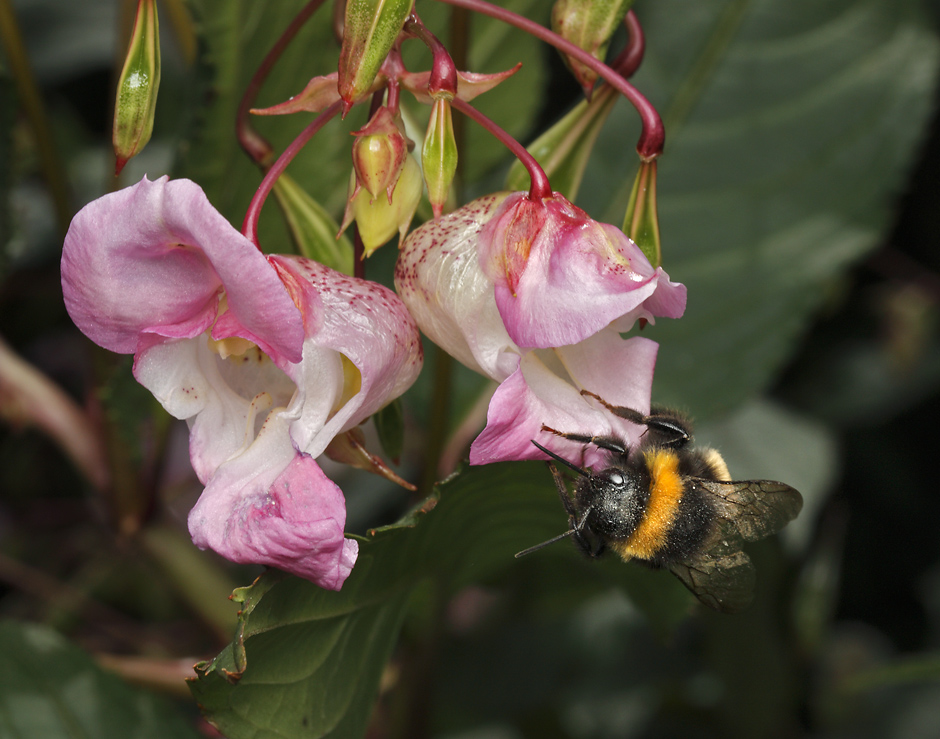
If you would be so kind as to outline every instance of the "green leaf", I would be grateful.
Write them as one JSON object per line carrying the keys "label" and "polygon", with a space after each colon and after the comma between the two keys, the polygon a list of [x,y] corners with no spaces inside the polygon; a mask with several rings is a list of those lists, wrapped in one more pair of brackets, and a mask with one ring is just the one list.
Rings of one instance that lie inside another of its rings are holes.
{"label": "green leaf", "polygon": [[[938,40],[918,0],[883,2],[867,0],[700,0],[692,10],[685,0],[661,0],[642,9],[648,52],[634,83],[662,112],[666,126],[666,151],[659,164],[658,199],[664,269],[689,288],[687,313],[680,321],[661,321],[645,334],[661,342],[654,395],[663,402],[688,406],[699,416],[727,409],[760,392],[774,379],[834,281],[854,262],[878,244],[891,222],[892,204],[900,191],[931,108],[938,66]],[[636,114],[621,101],[602,132],[578,203],[598,219],[617,224],[622,220],[635,167]]]}
{"label": "green leaf", "polygon": [[[616,101],[616,97],[612,90],[603,87],[588,101],[582,101],[526,148],[535,157],[551,181],[553,190],[561,193],[571,200],[576,198],[592,151],[598,136]],[[506,189],[514,191],[530,188],[530,176],[520,160],[515,160],[511,166],[506,181]]]}
{"label": "green leaf", "polygon": [[398,460],[402,453],[404,442],[404,418],[401,398],[394,400],[374,415],[373,418],[382,448],[386,455],[393,460]]}
{"label": "green leaf", "polygon": [[615,584],[624,588],[657,625],[672,624],[683,617],[692,599],[670,575],[621,564],[614,558],[601,563],[588,562],[571,546],[558,545],[518,561],[513,554],[564,529],[568,523],[547,468],[540,463],[506,463],[466,469],[440,485],[432,497],[398,524],[380,529],[360,544],[359,560],[341,592],[324,591],[310,583],[272,571],[238,595],[244,602],[240,632],[235,642],[212,662],[197,669],[200,676],[190,687],[208,718],[232,739],[274,737],[358,737],[365,730],[384,665],[395,642],[410,594],[419,583],[431,577],[448,596],[467,584],[489,580],[506,571],[524,579],[533,588],[538,581],[555,594],[574,586],[579,598]]}
{"label": "green leaf", "polygon": [[145,692],[131,688],[116,676],[99,668],[88,655],[54,631],[40,626],[4,621],[0,623],[0,736],[18,739],[66,739],[108,737],[126,737],[162,739],[166,737],[197,739],[200,735],[165,701]]}
{"label": "green leaf", "polygon": [[351,276],[354,271],[354,249],[351,241],[344,235],[337,236],[339,226],[322,206],[317,202],[287,174],[282,174],[274,184],[273,192],[285,217],[293,239],[301,255],[322,263],[331,268]]}

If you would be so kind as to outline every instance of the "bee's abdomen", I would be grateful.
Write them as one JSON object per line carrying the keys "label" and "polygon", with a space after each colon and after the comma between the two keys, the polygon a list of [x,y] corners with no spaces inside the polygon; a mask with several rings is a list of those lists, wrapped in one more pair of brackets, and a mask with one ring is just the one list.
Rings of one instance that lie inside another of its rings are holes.
{"label": "bee's abdomen", "polygon": [[667,538],[662,547],[649,559],[652,564],[664,567],[676,562],[684,561],[701,549],[714,520],[714,516],[709,500],[705,494],[686,479],[683,494]]}

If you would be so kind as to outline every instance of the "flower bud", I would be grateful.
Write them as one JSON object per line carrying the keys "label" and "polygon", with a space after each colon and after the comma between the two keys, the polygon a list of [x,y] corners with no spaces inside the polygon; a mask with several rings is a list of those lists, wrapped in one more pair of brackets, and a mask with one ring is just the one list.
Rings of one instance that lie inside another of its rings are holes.
{"label": "flower bud", "polygon": [[348,0],[346,6],[345,23],[338,70],[338,89],[348,111],[357,99],[367,92],[413,9],[414,0]]}
{"label": "flower bud", "polygon": [[659,230],[656,191],[657,159],[642,161],[631,193],[622,230],[642,251],[653,267],[659,267],[662,263],[660,234]]}
{"label": "flower bud", "polygon": [[116,175],[120,173],[127,161],[141,151],[151,137],[160,78],[160,53],[158,20],[155,0],[139,0],[133,32],[122,72],[119,81],[115,105],[112,140],[116,158]]}
{"label": "flower bud", "polygon": [[435,217],[439,217],[442,213],[455,175],[458,155],[452,119],[450,98],[443,95],[434,101],[422,152],[422,165],[429,198]]}
{"label": "flower bud", "polygon": [[419,166],[413,157],[408,156],[405,160],[399,179],[390,199],[382,197],[372,198],[368,192],[356,186],[355,173],[352,173],[350,181],[350,194],[341,230],[345,230],[352,221],[356,220],[360,236],[364,246],[364,256],[369,256],[398,232],[402,240],[406,234],[422,194],[422,176]]}
{"label": "flower bud", "polygon": [[387,107],[383,107],[378,109],[367,125],[354,133],[356,139],[352,149],[353,163],[357,180],[357,187],[362,186],[375,199],[384,191],[389,202],[407,158],[410,142]]}
{"label": "flower bud", "polygon": [[[604,59],[611,36],[622,21],[633,3],[633,0],[557,0],[552,10],[551,25],[555,32],[601,61]],[[584,90],[585,95],[589,97],[597,77],[596,73],[582,63],[566,55],[562,55],[566,63]]]}

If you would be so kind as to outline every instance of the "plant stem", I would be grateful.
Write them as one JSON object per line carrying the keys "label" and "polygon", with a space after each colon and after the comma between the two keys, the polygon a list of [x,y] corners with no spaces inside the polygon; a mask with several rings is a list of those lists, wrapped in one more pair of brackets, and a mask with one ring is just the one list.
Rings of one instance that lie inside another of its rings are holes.
{"label": "plant stem", "polygon": [[40,160],[41,170],[51,193],[59,231],[63,236],[66,232],[71,219],[72,211],[69,203],[68,190],[64,176],[65,170],[54,142],[43,102],[35,79],[10,0],[0,0],[0,41],[15,82],[20,102],[33,133]]}
{"label": "plant stem", "polygon": [[637,152],[642,159],[647,160],[655,158],[662,153],[665,136],[663,124],[658,112],[638,90],[613,69],[549,29],[520,15],[482,0],[439,0],[447,4],[468,9],[497,19],[510,24],[548,43],[566,54],[575,58],[593,70],[609,84],[628,99],[640,115],[642,126],[642,131],[637,146]]}
{"label": "plant stem", "polygon": [[247,210],[242,227],[242,233],[260,249],[257,230],[261,209],[274,184],[278,178],[297,154],[315,134],[341,110],[343,101],[340,100],[325,108],[301,133],[287,148],[267,171]]}
{"label": "plant stem", "polygon": [[248,155],[264,170],[269,166],[273,157],[273,149],[268,141],[255,131],[251,125],[250,111],[260,88],[275,64],[304,24],[322,4],[323,0],[310,0],[293,19],[285,31],[270,49],[246,87],[238,108],[236,118],[236,132],[239,142]]}
{"label": "plant stem", "polygon": [[451,56],[440,40],[413,14],[404,26],[405,33],[412,35],[424,43],[432,53],[433,58],[432,65],[428,86],[429,93],[433,95],[443,91],[455,96],[457,92],[458,79],[457,74],[457,68]]}
{"label": "plant stem", "polygon": [[630,78],[640,66],[645,52],[645,37],[641,26],[632,8],[627,14],[623,21],[628,33],[627,45],[611,65],[623,78]]}
{"label": "plant stem", "polygon": [[433,381],[424,467],[418,489],[421,496],[425,497],[431,494],[434,485],[438,479],[438,469],[448,433],[453,381],[454,361],[450,355],[435,345],[431,344],[434,360]]}
{"label": "plant stem", "polygon": [[453,107],[469,117],[489,131],[507,147],[522,163],[529,173],[531,182],[529,194],[529,198],[533,200],[541,200],[552,196],[552,189],[548,178],[544,171],[532,155],[521,144],[489,118],[467,103],[455,97],[451,102]]}

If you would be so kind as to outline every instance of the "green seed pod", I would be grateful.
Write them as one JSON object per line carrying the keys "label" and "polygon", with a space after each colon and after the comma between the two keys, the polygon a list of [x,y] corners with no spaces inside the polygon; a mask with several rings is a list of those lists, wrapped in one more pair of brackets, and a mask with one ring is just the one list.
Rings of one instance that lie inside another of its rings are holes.
{"label": "green seed pod", "polygon": [[632,189],[622,230],[645,254],[653,267],[659,267],[662,262],[656,192],[657,160],[641,160],[638,173]]}
{"label": "green seed pod", "polygon": [[[552,30],[601,61],[605,57],[611,36],[622,22],[633,3],[633,0],[557,0],[552,11],[551,22]],[[595,72],[577,60],[563,55],[567,65],[589,97],[597,77]]]}
{"label": "green seed pod", "polygon": [[429,199],[435,216],[440,216],[449,194],[456,170],[458,155],[453,125],[450,100],[442,96],[434,101],[422,152],[422,166]]}
{"label": "green seed pod", "polygon": [[414,0],[347,0],[344,31],[338,69],[338,89],[348,111],[357,99],[368,91],[381,66],[394,44],[413,8]]}
{"label": "green seed pod", "polygon": [[160,79],[160,58],[159,27],[155,0],[139,0],[134,27],[122,72],[119,80],[115,105],[112,140],[116,158],[116,175],[120,173],[127,161],[141,151],[151,137]]}

